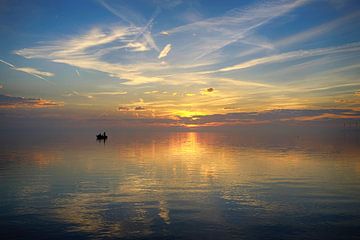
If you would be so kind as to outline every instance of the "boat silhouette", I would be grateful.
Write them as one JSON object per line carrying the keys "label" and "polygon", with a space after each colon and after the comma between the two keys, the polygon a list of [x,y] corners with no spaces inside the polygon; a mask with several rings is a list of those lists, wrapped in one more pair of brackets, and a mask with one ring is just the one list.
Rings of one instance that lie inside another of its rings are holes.
{"label": "boat silhouette", "polygon": [[105,131],[103,135],[101,134],[96,135],[97,140],[105,140],[109,137],[105,134]]}

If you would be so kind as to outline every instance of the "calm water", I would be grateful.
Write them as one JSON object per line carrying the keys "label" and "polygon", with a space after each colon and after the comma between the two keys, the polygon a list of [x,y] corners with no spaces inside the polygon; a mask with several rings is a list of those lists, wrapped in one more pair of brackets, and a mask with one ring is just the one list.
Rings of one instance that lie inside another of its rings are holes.
{"label": "calm water", "polygon": [[360,146],[359,133],[344,132],[322,137],[300,135],[288,137],[284,136],[264,136],[258,137],[233,133],[128,133],[111,135],[106,144],[95,141],[93,134],[35,135],[26,135],[0,142],[0,233],[3,239],[158,239],[360,239]]}

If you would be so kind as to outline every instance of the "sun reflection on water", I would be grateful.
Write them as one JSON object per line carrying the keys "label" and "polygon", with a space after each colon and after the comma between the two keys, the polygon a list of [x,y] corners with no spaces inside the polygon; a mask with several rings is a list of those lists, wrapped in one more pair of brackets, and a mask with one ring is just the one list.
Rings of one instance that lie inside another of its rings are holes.
{"label": "sun reflection on water", "polygon": [[[18,198],[25,200],[18,209],[28,209],[26,214],[36,213],[67,224],[69,232],[82,232],[92,234],[97,237],[139,237],[150,236],[162,230],[154,229],[154,225],[164,230],[169,226],[180,222],[197,220],[220,225],[225,225],[224,211],[239,211],[243,209],[251,209],[257,213],[295,212],[300,210],[289,201],[273,201],[280,196],[287,198],[297,197],[297,194],[310,194],[315,183],[325,189],[331,184],[335,185],[342,181],[359,177],[358,161],[342,161],[345,152],[350,154],[359,153],[352,148],[351,151],[339,150],[329,162],[328,147],[315,151],[310,141],[308,150],[303,145],[301,150],[295,146],[284,145],[273,148],[254,144],[248,145],[249,140],[238,137],[207,133],[188,132],[163,135],[125,136],[104,145],[84,145],[56,150],[56,148],[35,148],[31,152],[32,167],[26,168],[27,173],[22,173],[23,179],[17,191]],[[34,206],[38,195],[49,196],[41,201],[48,207]],[[341,177],[345,171],[348,178]],[[282,188],[290,191],[278,191]],[[37,178],[28,176],[44,176]],[[309,191],[303,192],[297,188]]]}

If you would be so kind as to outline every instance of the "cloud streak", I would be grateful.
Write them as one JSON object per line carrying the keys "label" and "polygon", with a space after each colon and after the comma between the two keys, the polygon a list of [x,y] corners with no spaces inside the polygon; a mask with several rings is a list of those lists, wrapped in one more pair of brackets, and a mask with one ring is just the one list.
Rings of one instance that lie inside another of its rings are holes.
{"label": "cloud streak", "polygon": [[6,95],[0,95],[0,109],[6,109],[27,108],[45,108],[56,107],[60,107],[64,105],[62,102],[55,102],[55,101],[38,98],[31,98],[17,97]]}
{"label": "cloud streak", "polygon": [[167,56],[171,50],[172,46],[171,44],[167,44],[162,50],[159,55],[158,57],[159,59],[163,58]]}
{"label": "cloud streak", "polygon": [[146,45],[157,51],[160,51],[155,41],[152,36],[151,32],[150,32],[153,22],[160,11],[160,8],[157,8],[151,17],[147,22],[142,16],[128,7],[126,7],[125,2],[120,2],[116,6],[112,6],[104,0],[99,0],[100,4],[113,14],[121,19],[125,22],[131,27],[140,28],[138,27],[144,25],[139,32],[135,37],[130,44],[139,44],[135,42],[140,38],[141,36],[146,43],[140,48],[135,49],[141,49],[145,51],[144,49],[148,50],[148,48],[144,48]]}
{"label": "cloud streak", "polygon": [[267,124],[293,122],[309,122],[313,121],[318,122],[344,120],[353,120],[360,119],[360,112],[347,109],[325,109],[305,110],[283,109],[281,110],[273,110],[257,112],[239,112],[223,114],[217,114],[201,116],[184,117],[180,117],[180,122],[186,125],[191,124],[195,126],[223,126],[229,125],[233,126],[240,125]]}
{"label": "cloud streak", "polygon": [[44,45],[32,48],[26,48],[15,51],[16,54],[30,59],[35,58],[47,59],[53,62],[67,64],[79,68],[87,69],[107,73],[109,76],[118,78],[129,84],[138,84],[161,81],[161,78],[144,76],[137,65],[123,63],[109,62],[104,59],[115,54],[125,55],[123,51],[132,52],[143,52],[147,47],[142,45],[145,39],[140,39],[136,42],[133,41],[143,29],[136,27],[124,27],[118,26],[108,28],[95,28],[84,34],[70,38],[49,42]]}
{"label": "cloud streak", "polygon": [[15,69],[15,70],[27,73],[34,76],[41,78],[42,77],[50,77],[54,76],[54,74],[49,72],[41,71],[34,68],[24,67],[18,67],[13,69]]}
{"label": "cloud streak", "polygon": [[[80,68],[104,72],[110,76],[121,79],[123,83],[131,85],[152,83],[156,82],[163,83],[184,83],[187,78],[178,71],[175,78],[166,78],[152,72],[157,71],[163,71],[167,69],[172,69],[190,72],[186,69],[177,68],[178,64],[191,63],[216,51],[249,35],[251,31],[267,23],[273,19],[283,15],[305,4],[308,0],[279,0],[256,4],[244,9],[234,9],[223,16],[203,20],[170,29],[165,31],[169,40],[174,39],[174,43],[168,44],[160,51],[151,35],[150,30],[154,19],[160,10],[156,10],[148,22],[139,14],[122,4],[112,5],[105,1],[100,1],[100,4],[113,14],[122,19],[129,26],[97,27],[85,33],[80,35],[48,42],[36,47],[17,50],[15,53],[26,58],[38,58],[47,59],[53,62],[66,64]],[[158,60],[168,56],[172,66],[156,64],[152,50],[159,51]],[[147,54],[140,57],[144,60],[140,64],[135,56],[128,53]],[[146,64],[151,64],[151,69],[147,70]],[[109,57],[113,59],[115,55],[117,60],[108,61]],[[125,59],[119,56],[127,56]]]}
{"label": "cloud streak", "polygon": [[282,126],[306,126],[329,127],[343,127],[344,122],[355,122],[360,120],[360,111],[356,111],[348,109],[319,109],[307,110],[301,109],[296,110],[292,109],[272,110],[256,112],[233,112],[225,114],[196,115],[190,116],[178,116],[174,118],[160,117],[155,118],[148,115],[143,115],[141,116],[135,112],[145,110],[141,107],[137,107],[133,108],[121,106],[117,111],[129,112],[133,114],[132,117],[121,119],[115,119],[111,117],[107,118],[108,121],[116,121],[118,125],[135,126],[140,126],[144,127],[149,126],[172,127],[196,128],[213,127],[260,126],[258,125],[269,126],[273,126],[277,125]]}
{"label": "cloud streak", "polygon": [[358,51],[360,50],[360,42],[355,42],[357,43],[347,44],[340,46],[325,48],[314,49],[308,50],[302,50],[289,52],[276,55],[271,55],[273,56],[259,58],[248,61],[242,63],[227,67],[222,68],[215,71],[209,71],[212,72],[224,72],[244,69],[254,67],[260,65],[286,61],[299,59],[319,56],[326,55],[342,53]]}
{"label": "cloud streak", "polygon": [[128,93],[125,91],[109,91],[107,92],[98,92],[88,93],[91,95],[125,95]]}
{"label": "cloud streak", "polygon": [[[171,20],[170,12],[158,17],[161,6],[155,10],[151,16],[149,10],[146,18],[139,11],[145,11],[141,6],[138,13],[128,6],[133,5],[124,1],[113,2],[104,0],[99,2],[101,6],[115,16],[116,24],[96,25],[72,35],[60,37],[15,51],[17,55],[30,59],[44,59],[54,63],[61,63],[56,66],[69,65],[69,71],[76,80],[76,87],[72,88],[88,95],[88,98],[97,97],[89,100],[80,94],[69,93],[65,95],[93,107],[108,104],[106,108],[115,111],[121,98],[121,105],[126,106],[119,111],[133,111],[138,105],[147,109],[138,115],[144,115],[153,110],[158,114],[164,116],[190,116],[230,112],[232,108],[238,111],[259,110],[278,108],[311,108],[336,106],[329,94],[336,91],[336,99],[346,99],[342,95],[346,94],[355,86],[354,73],[357,67],[349,68],[350,64],[358,60],[356,54],[360,49],[360,43],[348,37],[346,41],[339,39],[339,45],[328,47],[332,40],[324,39],[324,43],[316,38],[328,33],[335,36],[339,27],[359,18],[359,11],[327,22],[322,21],[327,18],[316,19],[321,25],[307,24],[300,25],[292,31],[283,31],[302,18],[303,8],[299,11],[293,11],[312,1],[309,0],[287,0],[255,1],[255,4],[241,4],[242,8],[236,8],[215,17],[203,18],[192,23],[178,26],[179,21],[160,23],[164,18]],[[14,69],[42,78],[51,77],[51,73],[29,68],[18,68],[10,63],[1,62]],[[276,65],[256,71],[235,71],[255,68],[276,63]],[[341,73],[331,74],[323,70],[336,69],[341,65]],[[351,108],[350,104],[342,104],[344,108]],[[140,98],[144,98],[144,102],[135,102]],[[325,77],[316,82],[318,76]],[[160,31],[152,34],[153,29]],[[204,17],[209,15],[204,11]],[[61,93],[71,91],[67,89]]]}
{"label": "cloud streak", "polygon": [[[175,39],[181,39],[186,36],[193,35],[193,37],[189,37],[190,41],[184,41],[183,46],[177,50],[176,55],[180,54],[185,59],[182,61],[192,62],[198,60],[223,48],[229,45],[245,39],[254,30],[268,23],[272,20],[289,12],[309,2],[305,0],[290,1],[284,0],[286,1],[272,1],[255,4],[244,9],[234,9],[219,17],[210,18],[174,28],[166,30],[169,34],[169,35]],[[192,51],[187,51],[188,48]]]}
{"label": "cloud streak", "polygon": [[141,106],[129,107],[131,106],[119,106],[118,109],[118,111],[122,112],[126,112],[141,111],[145,111],[146,109],[145,107]]}
{"label": "cloud streak", "polygon": [[320,25],[309,29],[305,31],[286,37],[274,43],[275,47],[287,46],[296,43],[304,41],[309,39],[313,39],[319,36],[332,31],[336,28],[355,20],[360,17],[360,11],[356,11],[352,13],[340,18],[331,21]]}
{"label": "cloud streak", "polygon": [[54,76],[54,74],[49,72],[41,71],[37,69],[28,67],[17,67],[14,65],[10,63],[0,59],[0,62],[5,64],[11,68],[12,69],[18,71],[23,72],[38,78],[46,81],[49,82],[45,77],[50,77]]}

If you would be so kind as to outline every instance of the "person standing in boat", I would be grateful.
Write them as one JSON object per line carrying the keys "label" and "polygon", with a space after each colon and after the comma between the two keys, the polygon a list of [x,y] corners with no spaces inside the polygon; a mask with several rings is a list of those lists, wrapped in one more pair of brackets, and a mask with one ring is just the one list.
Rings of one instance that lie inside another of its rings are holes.
{"label": "person standing in boat", "polygon": [[108,137],[106,136],[106,132],[104,132],[103,135],[104,138]]}

